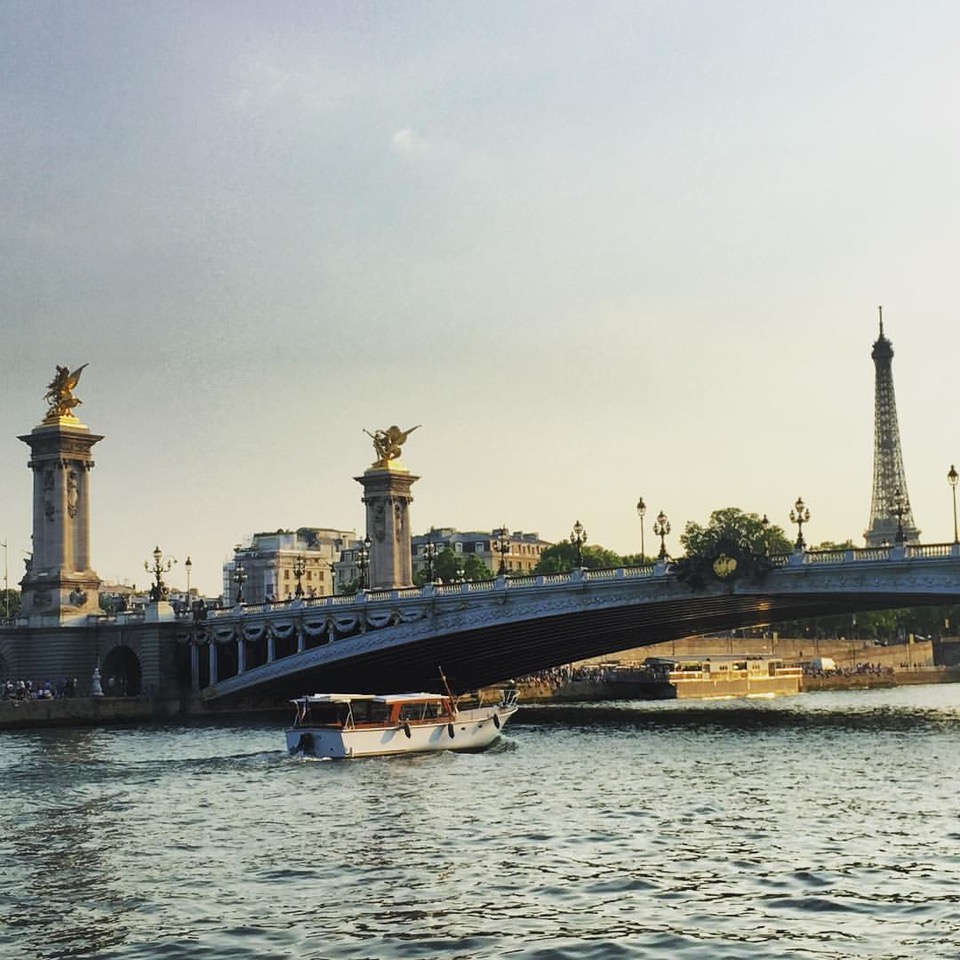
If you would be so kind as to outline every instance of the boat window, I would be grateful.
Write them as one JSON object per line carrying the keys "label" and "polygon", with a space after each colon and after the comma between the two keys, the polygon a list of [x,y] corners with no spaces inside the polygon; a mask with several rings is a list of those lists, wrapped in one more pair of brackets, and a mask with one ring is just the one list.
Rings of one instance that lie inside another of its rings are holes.
{"label": "boat window", "polygon": [[388,709],[386,703],[368,700],[360,701],[351,701],[352,711],[355,723],[385,723],[388,718]]}
{"label": "boat window", "polygon": [[308,705],[306,724],[320,726],[342,726],[345,712],[342,705],[334,703],[313,703]]}

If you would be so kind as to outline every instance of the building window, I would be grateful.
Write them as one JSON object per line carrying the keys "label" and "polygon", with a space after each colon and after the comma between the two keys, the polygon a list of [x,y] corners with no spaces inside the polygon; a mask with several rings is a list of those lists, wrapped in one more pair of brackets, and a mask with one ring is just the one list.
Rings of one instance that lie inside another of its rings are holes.
{"label": "building window", "polygon": [[458,541],[454,545],[456,555],[457,554],[463,554],[463,543]]}

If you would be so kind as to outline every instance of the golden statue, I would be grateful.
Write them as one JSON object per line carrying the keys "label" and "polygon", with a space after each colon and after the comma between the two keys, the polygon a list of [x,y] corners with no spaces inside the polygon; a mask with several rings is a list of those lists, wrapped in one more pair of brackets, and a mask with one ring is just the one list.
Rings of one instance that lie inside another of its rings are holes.
{"label": "golden statue", "polygon": [[84,364],[72,372],[65,366],[57,365],[57,372],[54,378],[48,386],[48,391],[44,397],[50,407],[44,422],[54,422],[61,417],[74,417],[73,409],[83,401],[75,397],[72,392],[79,382],[82,371],[88,364]]}
{"label": "golden statue", "polygon": [[387,467],[390,461],[395,460],[400,457],[402,447],[410,433],[419,428],[420,424],[402,432],[397,425],[393,425],[385,430],[377,430],[373,433],[365,429],[364,431],[372,439],[378,459],[372,466],[377,467]]}

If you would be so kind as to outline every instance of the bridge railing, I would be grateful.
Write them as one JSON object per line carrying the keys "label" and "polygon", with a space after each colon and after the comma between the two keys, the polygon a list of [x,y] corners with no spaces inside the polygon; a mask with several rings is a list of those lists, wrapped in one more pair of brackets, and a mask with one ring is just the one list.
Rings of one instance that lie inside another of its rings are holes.
{"label": "bridge railing", "polygon": [[[306,598],[292,601],[243,605],[241,611],[244,616],[281,612],[297,606],[311,610],[461,595],[473,595],[525,588],[551,588],[579,583],[602,582],[624,579],[650,579],[670,575],[669,563],[648,563],[636,566],[595,569],[579,569],[567,572],[510,576],[500,576],[494,579],[450,584],[431,584],[421,587],[369,590],[359,594]],[[809,550],[773,555],[768,558],[772,568],[779,569],[800,565],[821,566],[896,560],[960,558],[960,543],[943,543],[823,550]],[[236,614],[236,607],[228,608],[207,608],[207,619],[229,618]]]}

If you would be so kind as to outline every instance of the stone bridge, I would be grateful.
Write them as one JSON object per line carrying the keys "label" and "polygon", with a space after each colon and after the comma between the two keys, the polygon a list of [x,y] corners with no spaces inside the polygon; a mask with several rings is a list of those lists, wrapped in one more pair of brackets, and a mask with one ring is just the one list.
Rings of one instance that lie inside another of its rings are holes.
{"label": "stone bridge", "polygon": [[684,637],[790,620],[897,607],[956,603],[960,594],[960,543],[796,553],[770,558],[774,567],[758,582],[717,580],[697,591],[681,581],[669,562],[606,570],[576,570],[567,574],[499,578],[489,581],[398,590],[370,591],[361,594],[209,611],[206,620],[181,628],[179,641],[189,646],[192,688],[208,700],[290,696],[317,691],[380,692],[439,688],[441,669],[456,694],[561,664]]}

